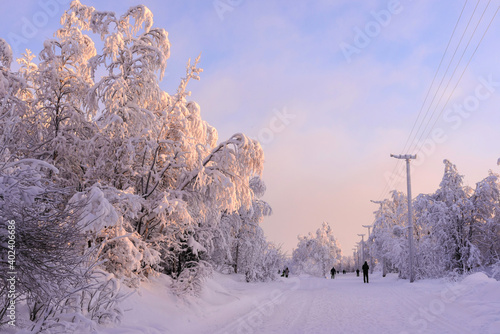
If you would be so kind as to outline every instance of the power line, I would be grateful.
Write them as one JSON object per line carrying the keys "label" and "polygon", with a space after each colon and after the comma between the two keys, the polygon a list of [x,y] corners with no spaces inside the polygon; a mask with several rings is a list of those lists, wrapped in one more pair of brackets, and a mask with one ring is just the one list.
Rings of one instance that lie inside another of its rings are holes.
{"label": "power line", "polygon": [[[473,38],[490,4],[491,0],[489,0],[488,4],[484,10],[469,39],[465,48],[462,53],[460,58],[444,90],[429,119],[426,124],[426,125],[419,138],[414,144],[413,150],[417,147],[418,143],[422,140],[424,134],[425,134],[428,127],[437,110],[439,105],[455,75],[456,72],[465,54],[468,49]],[[443,107],[443,111],[445,107],[462,78],[464,73],[468,66],[471,60],[475,53],[475,50],[465,68],[457,82],[449,97],[447,102]],[[483,37],[479,42],[476,48],[476,51],[482,41],[484,35],[483,33]],[[436,120],[437,121],[442,112],[441,112]],[[430,134],[430,130],[428,134],[425,138]],[[488,29],[484,32],[486,33]]]}
{"label": "power line", "polygon": [[[413,124],[410,134],[407,139],[401,152],[406,152],[406,150],[416,126],[417,125],[423,110],[438,74],[440,70],[452,40],[454,36],[467,4],[469,0],[466,0],[460,14],[458,19],[455,25],[444,52],[441,58],[440,62],[429,87],[416,119]],[[390,181],[387,181],[385,186],[379,198],[381,199],[389,189]],[[402,166],[402,163],[399,159],[396,163],[391,175],[396,175],[395,173],[398,168]],[[426,116],[424,116],[416,133],[415,132],[415,137],[417,135],[421,125],[425,119]],[[415,139],[414,137],[412,141]]]}
{"label": "power line", "polygon": [[[445,104],[441,110],[438,116],[435,120],[433,124],[428,133],[427,137],[428,137],[434,128],[441,116],[451,98],[451,97],[456,89],[462,78],[470,63],[472,59],[476,53],[479,47],[491,25],[497,14],[500,9],[500,5],[495,12],[487,27],[480,40],[474,51],[468,61],[457,82],[449,96]],[[418,150],[419,151],[421,150],[423,143]]]}
{"label": "power line", "polygon": [[[412,143],[416,145],[421,138],[434,114],[435,108],[421,133],[419,140],[415,142],[416,137],[419,132],[421,127],[424,123],[431,108],[440,90],[453,61],[455,58],[456,54],[460,47],[462,43],[464,37],[468,30],[475,13],[480,2],[480,0],[478,0],[474,9],[465,28],[455,49],[447,67],[445,73],[444,73],[437,89],[421,123],[418,130]],[[460,64],[461,58],[457,64],[451,78]],[[444,90],[443,95],[449,85],[449,81],[448,84]],[[437,105],[439,105],[441,100],[439,100]],[[471,39],[474,34],[475,30],[471,36]],[[414,145],[413,149],[416,147]]]}
{"label": "power line", "polygon": [[[425,97],[416,119],[413,125],[409,136],[406,141],[402,152],[405,152],[406,149],[413,132],[423,110],[433,86],[438,73],[441,68],[443,61],[448,50],[459,23],[461,19],[467,4],[469,0],[466,0],[453,30],[439,64]],[[418,129],[415,135],[418,133]],[[398,163],[402,162],[398,160]],[[422,120],[422,123],[425,118]]]}
{"label": "power line", "polygon": [[[462,17],[467,4],[469,0],[466,0],[459,16],[456,22],[452,33],[450,37],[437,69],[435,72],[432,82],[427,91],[424,101],[421,106],[419,112],[415,121],[413,125],[409,136],[408,136],[404,146],[402,152],[406,152],[408,144],[413,142],[419,131],[428,113],[429,109],[427,111],[424,117],[421,121],[417,131],[414,137],[411,142],[410,139],[421,115],[428,98],[438,74],[452,41],[460,21]],[[394,186],[394,181],[388,179],[382,192],[379,197],[380,201],[389,189]],[[390,175],[399,175],[400,173],[395,174],[398,169],[402,171],[403,164],[398,160],[395,165],[394,169]],[[434,101],[435,95],[429,107],[432,103]],[[397,181],[396,184],[400,184]],[[439,91],[439,86],[437,91]],[[476,6],[477,9],[477,3]]]}
{"label": "power line", "polygon": [[[438,87],[424,117],[420,120],[420,124],[417,131],[415,132],[413,140],[410,141],[414,130],[422,113],[423,109],[431,91],[438,74],[452,41],[467,4],[466,0],[447,45],[428,91],[415,122],[404,146],[403,152],[409,144],[415,149],[425,133],[437,110],[465,54],[490,4],[490,0],[483,12],[459,60],[454,69],[451,77],[442,93],[438,103],[435,107],[432,113],[420,135],[419,140],[415,141],[422,126],[424,124],[428,114],[439,92],[445,77],[449,70],[457,52],[469,27],[480,2],[478,1],[456,48]],[[493,16],[487,28],[481,38],[451,93],[448,98],[444,106],[428,132],[426,138],[429,136],[436,124],[455,90],[463,76],[472,59],[484,38],[485,34],[489,29],[500,7],[499,7]],[[401,182],[394,178],[387,181],[385,186],[379,198],[382,199],[388,189]],[[401,164],[399,160],[395,166],[391,175],[393,175]],[[423,145],[422,143],[419,148],[419,152]]]}

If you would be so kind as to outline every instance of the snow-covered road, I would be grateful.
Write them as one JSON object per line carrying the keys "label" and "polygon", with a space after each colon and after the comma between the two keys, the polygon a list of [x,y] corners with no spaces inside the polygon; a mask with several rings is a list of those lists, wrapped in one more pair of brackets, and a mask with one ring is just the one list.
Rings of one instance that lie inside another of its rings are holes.
{"label": "snow-covered road", "polygon": [[277,281],[264,283],[245,283],[243,275],[224,275],[215,273],[213,278],[209,279],[201,296],[182,300],[170,294],[167,279],[158,279],[144,285],[139,293],[125,301],[125,314],[122,324],[117,327],[104,329],[98,333],[119,334],[145,333],[154,334],[172,333],[187,334],[215,333],[220,334],[312,333],[367,333],[402,334],[425,333],[467,333],[500,334],[500,283],[482,273],[470,275],[458,283],[450,283],[443,279],[417,281],[413,283],[398,279],[394,273],[382,279],[380,274],[371,275],[369,284],[364,284],[362,278],[353,274],[339,275],[333,280],[306,276],[281,278]]}
{"label": "snow-covered road", "polygon": [[[223,333],[402,333],[500,333],[499,323],[475,321],[474,316],[467,307],[468,303],[461,302],[469,291],[464,285],[432,281],[423,281],[410,284],[404,280],[399,280],[394,276],[383,278],[379,275],[373,275],[370,284],[364,284],[361,277],[357,277],[353,274],[339,275],[333,280],[308,277],[290,278],[285,291],[270,293],[268,298],[255,303],[255,308],[246,312],[216,332]],[[497,309],[497,320],[500,320],[500,309]],[[490,304],[490,311],[494,312],[495,305]]]}

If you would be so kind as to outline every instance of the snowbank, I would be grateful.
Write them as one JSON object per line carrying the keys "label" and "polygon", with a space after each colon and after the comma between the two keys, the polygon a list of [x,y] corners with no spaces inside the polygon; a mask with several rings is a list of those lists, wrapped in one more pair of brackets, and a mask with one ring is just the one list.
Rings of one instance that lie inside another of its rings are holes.
{"label": "snowbank", "polygon": [[262,312],[253,313],[265,304],[275,304],[284,291],[293,288],[294,279],[281,279],[275,282],[259,283],[246,283],[244,275],[234,274],[228,275],[214,273],[213,277],[207,280],[200,296],[183,299],[172,294],[169,288],[171,281],[169,277],[165,276],[155,278],[141,286],[138,292],[125,301],[123,307],[125,314],[122,324],[116,328],[103,328],[99,333],[114,334],[151,333],[212,333],[216,331],[225,330],[221,327],[231,328],[233,319],[238,319],[238,325],[243,321],[241,315],[262,316]]}

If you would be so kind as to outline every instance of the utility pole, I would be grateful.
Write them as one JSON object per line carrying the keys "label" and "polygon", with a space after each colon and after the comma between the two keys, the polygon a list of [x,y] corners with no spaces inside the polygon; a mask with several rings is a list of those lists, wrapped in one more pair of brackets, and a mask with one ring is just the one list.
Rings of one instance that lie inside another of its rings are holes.
{"label": "utility pole", "polygon": [[356,250],[357,258],[357,269],[360,269],[360,246],[361,242],[359,242],[355,245],[357,245],[357,252]]}
{"label": "utility pole", "polygon": [[[370,269],[370,273],[373,273],[374,267],[373,269],[372,252],[371,247],[369,247],[369,255]],[[367,241],[369,241],[370,235],[370,229],[374,226],[372,225],[361,225],[364,227],[368,229],[368,237]]]}
{"label": "utility pole", "polygon": [[[357,250],[356,248],[351,249],[353,250],[353,257],[354,267],[358,268],[357,267],[357,258],[356,254]],[[355,272],[355,269],[354,270]]]}
{"label": "utility pole", "polygon": [[361,262],[364,262],[365,261],[364,254],[364,235],[366,234],[359,234],[357,235],[362,237],[361,250]]}
{"label": "utility pole", "polygon": [[390,154],[391,157],[398,159],[402,159],[406,160],[407,174],[407,189],[408,211],[408,216],[409,250],[409,259],[410,279],[410,283],[414,282],[413,261],[413,234],[412,211],[411,187],[410,170],[410,160],[416,159],[417,155],[396,155]]}
{"label": "utility pole", "polygon": [[373,225],[361,225],[364,227],[368,229],[368,239],[370,236],[370,229],[371,229]]}

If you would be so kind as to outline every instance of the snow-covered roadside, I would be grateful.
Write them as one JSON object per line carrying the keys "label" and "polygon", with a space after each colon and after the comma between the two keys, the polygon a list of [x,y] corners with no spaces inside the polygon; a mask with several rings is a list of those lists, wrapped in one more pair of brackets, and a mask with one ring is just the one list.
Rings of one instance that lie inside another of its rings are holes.
{"label": "snow-covered roadside", "polygon": [[169,291],[170,279],[165,276],[153,279],[149,282],[143,284],[138,292],[123,302],[122,307],[125,312],[122,323],[117,328],[101,328],[99,333],[116,334],[121,333],[212,333],[224,327],[244,326],[245,321],[256,321],[257,317],[261,318],[270,316],[263,307],[269,305],[275,306],[281,303],[285,292],[298,287],[299,278],[281,278],[277,281],[264,283],[246,283],[243,275],[226,275],[215,273],[213,277],[208,279],[200,296],[183,299],[175,296]]}
{"label": "snow-covered roadside", "polygon": [[466,314],[467,323],[473,328],[477,328],[476,333],[500,333],[500,282],[488,277],[482,273],[476,273],[465,278],[460,284],[463,289],[463,295],[457,299],[457,303],[462,305]]}
{"label": "snow-covered roadside", "polygon": [[487,277],[484,273],[475,273],[456,283],[450,282],[443,279],[431,279],[417,281],[411,284],[406,281],[399,280],[393,291],[398,300],[407,310],[407,315],[403,324],[405,329],[399,333],[404,334],[415,333],[500,333],[500,282]]}
{"label": "snow-covered roadside", "polygon": [[116,328],[102,328],[101,333],[113,334],[124,333],[270,333],[331,333],[332,328],[345,333],[381,332],[388,333],[500,333],[500,283],[481,273],[472,274],[459,283],[450,283],[444,280],[424,280],[413,283],[399,279],[393,274],[383,279],[378,273],[371,276],[370,284],[363,284],[361,279],[352,274],[340,275],[334,280],[302,276],[264,283],[246,283],[242,275],[224,275],[216,273],[207,283],[200,297],[184,301],[172,295],[167,287],[169,282],[166,278],[155,279],[141,287],[140,292],[124,302],[125,315],[122,324]]}

